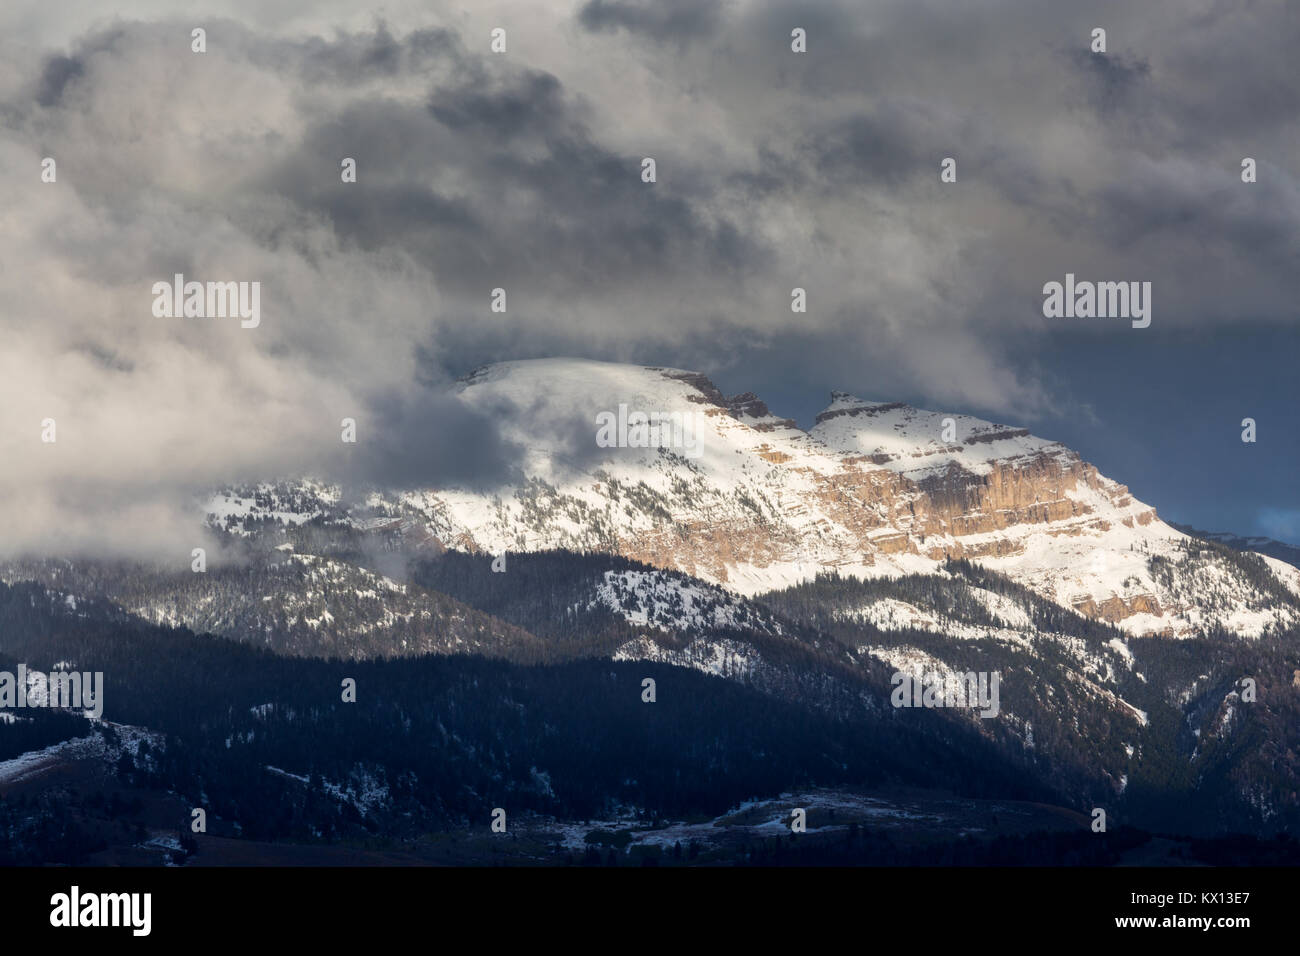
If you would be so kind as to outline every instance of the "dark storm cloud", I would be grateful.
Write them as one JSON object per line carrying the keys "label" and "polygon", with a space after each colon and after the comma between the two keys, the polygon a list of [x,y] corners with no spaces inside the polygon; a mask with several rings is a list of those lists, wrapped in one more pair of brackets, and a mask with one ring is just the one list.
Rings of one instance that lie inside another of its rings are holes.
{"label": "dark storm cloud", "polygon": [[511,138],[529,134],[553,135],[572,123],[564,102],[562,85],[550,74],[528,71],[504,88],[490,92],[477,85],[435,91],[429,104],[429,111],[443,126],[459,132],[477,129],[490,136]]}
{"label": "dark storm cloud", "polygon": [[877,114],[860,114],[842,121],[822,138],[806,145],[811,152],[817,175],[841,187],[846,183],[896,186],[906,180],[929,175],[926,160],[935,155],[935,148],[921,151],[913,130],[908,127],[906,113],[887,110]]}
{"label": "dark storm cloud", "polygon": [[388,490],[405,490],[429,485],[430,476],[438,476],[438,486],[488,491],[520,477],[516,462],[521,450],[502,441],[499,432],[500,422],[514,411],[509,406],[487,412],[467,407],[444,390],[384,391],[368,398],[365,412],[357,421],[357,444],[338,443],[335,453],[320,465],[322,475],[354,487],[377,487]]}
{"label": "dark storm cloud", "polygon": [[68,83],[83,74],[83,65],[79,60],[64,56],[52,56],[47,62],[36,95],[37,103],[45,108],[56,105],[61,97],[64,89]]}
{"label": "dark storm cloud", "polygon": [[714,33],[721,19],[723,4],[718,0],[587,0],[579,10],[578,21],[588,30],[595,32],[611,32],[622,30],[660,40],[682,41],[705,37]]}
{"label": "dark storm cloud", "polygon": [[[762,268],[773,254],[738,222],[710,205],[719,172],[675,165],[670,157],[658,157],[660,184],[641,181],[641,153],[618,153],[601,144],[589,128],[585,107],[571,100],[556,77],[533,70],[488,83],[434,85],[425,110],[383,100],[361,102],[305,132],[302,146],[267,173],[268,188],[312,214],[326,214],[339,239],[368,249],[399,248],[430,270],[446,292],[483,299],[491,288],[523,285],[537,293],[581,298],[591,289],[694,275],[702,282],[722,274]],[[345,155],[357,159],[358,184],[342,190],[328,164]],[[459,182],[454,196],[437,186],[441,169],[454,169]],[[302,176],[304,168],[317,169],[317,175]]]}
{"label": "dark storm cloud", "polygon": [[1223,248],[1246,260],[1269,261],[1278,266],[1293,257],[1300,235],[1296,230],[1297,201],[1294,193],[1276,180],[1259,183],[1251,190],[1239,190],[1241,168],[1235,165],[1199,179],[1163,178],[1152,173],[1131,175],[1098,191],[1099,209],[1094,228],[1114,242],[1128,245],[1147,238],[1189,239],[1198,243],[1223,242]]}
{"label": "dark storm cloud", "polygon": [[293,69],[310,83],[354,83],[422,72],[440,64],[465,65],[465,51],[456,33],[441,29],[419,29],[399,38],[393,35],[382,20],[375,25],[373,32],[336,32],[332,39],[313,37],[302,40],[256,39],[239,30],[235,37],[251,62],[269,69]]}
{"label": "dark storm cloud", "polygon": [[1151,68],[1148,62],[1137,59],[1126,59],[1122,53],[1094,53],[1089,50],[1075,49],[1069,52],[1076,68],[1085,80],[1087,94],[1095,109],[1104,114],[1125,107],[1131,107],[1144,84],[1150,78]]}
{"label": "dark storm cloud", "polygon": [[339,237],[372,249],[385,246],[422,247],[427,260],[448,271],[450,277],[463,273],[464,263],[461,253],[472,253],[472,243],[486,239],[486,232],[468,202],[439,194],[431,188],[419,185],[395,183],[391,185],[375,184],[349,191],[334,190],[330,196],[309,195],[302,197],[312,210],[326,210]]}

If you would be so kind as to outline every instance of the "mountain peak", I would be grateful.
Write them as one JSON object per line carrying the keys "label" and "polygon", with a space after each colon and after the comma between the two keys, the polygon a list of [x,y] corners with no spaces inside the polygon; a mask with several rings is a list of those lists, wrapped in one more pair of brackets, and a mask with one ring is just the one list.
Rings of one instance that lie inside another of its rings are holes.
{"label": "mountain peak", "polygon": [[864,400],[849,392],[834,390],[831,393],[831,404],[816,417],[815,424],[820,424],[824,421],[844,415],[871,414],[884,411],[909,407],[906,403],[896,402],[879,402]]}
{"label": "mountain peak", "polygon": [[[440,546],[480,553],[557,550],[613,552],[657,568],[677,570],[747,595],[781,588],[828,570],[864,578],[938,572],[947,558],[965,558],[1002,572],[1065,607],[1118,623],[1133,633],[1187,634],[1227,612],[1238,633],[1259,633],[1292,612],[1257,607],[1250,595],[1235,602],[1230,612],[1195,606],[1182,583],[1165,580],[1150,559],[1181,560],[1187,538],[1064,445],[1035,437],[1027,429],[916,408],[902,402],[873,402],[839,390],[808,432],[774,416],[756,394],[744,392],[728,398],[701,372],[577,359],[541,359],[502,363],[475,370],[460,385],[459,400],[490,413],[506,445],[522,450],[516,474],[489,491],[426,486],[382,496],[380,517]],[[266,515],[287,519],[300,505],[293,494],[219,503],[211,511],[224,528]],[[368,525],[372,518],[304,495],[310,511],[340,512],[337,520]],[[1300,572],[1274,561],[1286,588],[1300,590]]]}

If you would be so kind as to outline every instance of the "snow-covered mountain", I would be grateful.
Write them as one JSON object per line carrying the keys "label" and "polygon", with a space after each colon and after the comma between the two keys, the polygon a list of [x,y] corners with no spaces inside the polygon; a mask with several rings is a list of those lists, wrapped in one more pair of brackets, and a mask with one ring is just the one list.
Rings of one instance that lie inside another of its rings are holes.
{"label": "snow-covered mountain", "polygon": [[[1,624],[30,643],[72,629],[148,636],[157,625],[222,635],[303,660],[404,658],[389,674],[428,668],[430,654],[450,673],[473,673],[487,656],[551,671],[580,663],[657,668],[664,700],[673,699],[687,671],[719,677],[807,720],[835,719],[875,740],[906,739],[906,748],[932,748],[940,777],[996,759],[1008,762],[995,776],[1043,785],[1083,808],[1118,799],[1167,809],[1220,799],[1250,825],[1294,817],[1299,673],[1300,571],[1280,561],[1181,532],[1066,447],[1010,426],[837,394],[809,431],[774,415],[751,393],[728,398],[695,372],[548,359],[488,366],[460,382],[456,398],[493,422],[519,454],[514,468],[480,490],[429,485],[402,489],[344,488],[302,477],[224,489],[209,501],[206,520],[225,540],[211,545],[207,570],[38,555],[0,565],[0,580],[13,585]],[[999,674],[1001,695],[994,720],[962,707],[930,711],[891,707],[892,678],[898,673]],[[305,767],[257,757],[298,781]],[[195,646],[202,655],[238,654],[231,647]],[[19,642],[14,650],[30,657],[45,646]]]}
{"label": "snow-covered mountain", "polygon": [[1185,635],[1221,629],[1249,636],[1299,621],[1300,570],[1267,556],[1244,563],[1160,521],[1155,510],[1061,444],[969,416],[924,411],[899,403],[867,401],[838,391],[808,432],[775,415],[752,393],[728,398],[702,375],[684,370],[550,358],[486,366],[459,383],[458,400],[493,418],[505,440],[521,449],[520,478],[487,491],[419,486],[345,502],[340,488],[307,480],[222,491],[208,507],[210,522],[235,534],[263,526],[262,517],[299,524],[314,518],[400,538],[408,545],[495,555],[556,549],[609,552],[686,573],[746,597],[781,589],[827,571],[865,578],[936,572],[949,557],[975,560],[1086,616],[1115,623],[1131,634]]}

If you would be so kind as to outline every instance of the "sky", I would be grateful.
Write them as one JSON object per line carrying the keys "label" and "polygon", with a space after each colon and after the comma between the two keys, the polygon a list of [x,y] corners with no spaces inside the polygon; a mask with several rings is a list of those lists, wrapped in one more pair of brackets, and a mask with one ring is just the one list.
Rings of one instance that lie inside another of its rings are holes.
{"label": "sky", "polygon": [[[0,16],[0,550],[169,549],[189,533],[195,493],[227,482],[312,473],[386,485],[488,481],[512,461],[492,422],[447,399],[445,386],[486,361],[565,355],[703,370],[727,393],[755,391],[777,412],[809,425],[833,389],[1012,423],[1069,445],[1173,521],[1300,542],[1295,360],[1300,351],[1300,125],[1293,53],[1300,41],[1300,6],[1247,0],[1045,3],[1022,0],[788,3],[649,0],[345,3],[8,0]],[[150,288],[180,272],[192,280],[261,282],[261,325],[158,318]],[[1151,282],[1151,327],[1138,329],[1124,318],[1044,318],[1042,287],[1071,273],[1081,280]],[[339,419],[352,414],[379,432],[363,465],[336,459]],[[490,311],[491,289],[507,289],[507,312]],[[793,287],[807,290],[807,312],[790,311]],[[357,182],[341,183],[342,158],[356,160]],[[656,159],[656,182],[641,181],[642,158]],[[791,51],[792,29],[806,30],[806,53]],[[1256,420],[1257,442],[1240,441],[1245,417]],[[940,181],[944,158],[956,160],[956,182]],[[1242,158],[1255,159],[1256,182],[1242,182]],[[43,158],[56,160],[56,181],[41,182]],[[47,418],[57,422],[57,442],[39,441]],[[505,29],[506,52],[491,52],[493,29]],[[191,50],[194,28],[206,30],[206,53]],[[1091,51],[1096,27],[1106,29],[1106,53]]]}

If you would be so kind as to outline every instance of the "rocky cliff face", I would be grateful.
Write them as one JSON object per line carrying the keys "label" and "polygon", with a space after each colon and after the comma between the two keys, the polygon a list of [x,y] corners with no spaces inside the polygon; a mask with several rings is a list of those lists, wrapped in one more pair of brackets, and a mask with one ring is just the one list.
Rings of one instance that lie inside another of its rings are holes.
{"label": "rocky cliff face", "polygon": [[[318,514],[365,528],[397,528],[407,541],[488,554],[555,549],[608,551],[690,574],[747,596],[787,586],[826,570],[865,577],[933,572],[945,558],[967,557],[999,570],[1062,605],[1119,624],[1134,634],[1187,634],[1219,624],[1247,635],[1296,619],[1296,611],[1275,596],[1300,593],[1300,571],[1263,558],[1266,583],[1197,549],[1197,542],[1160,521],[1155,511],[1067,448],[1018,428],[837,393],[809,431],[776,416],[752,393],[729,399],[699,373],[574,360],[540,360],[489,366],[468,376],[460,385],[459,400],[498,414],[503,436],[521,449],[524,480],[487,493],[425,487],[370,497],[367,507],[342,506],[337,489],[296,484],[222,493],[210,507],[215,523],[232,530],[263,513],[300,521]],[[621,417],[612,448],[596,442],[598,415]],[[638,430],[638,413],[659,426]]]}

